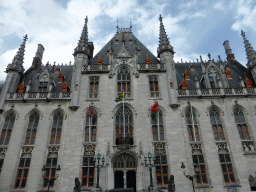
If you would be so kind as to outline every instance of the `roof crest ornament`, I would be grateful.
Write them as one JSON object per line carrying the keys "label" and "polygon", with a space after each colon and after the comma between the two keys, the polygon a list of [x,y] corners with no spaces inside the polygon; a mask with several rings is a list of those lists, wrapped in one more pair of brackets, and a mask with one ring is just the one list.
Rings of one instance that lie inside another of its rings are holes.
{"label": "roof crest ornament", "polygon": [[132,30],[132,24],[130,19],[130,28],[119,28],[118,23],[118,18],[117,21],[117,33],[126,33],[130,32],[131,34]]}
{"label": "roof crest ornament", "polygon": [[245,49],[246,53],[248,62],[247,65],[250,66],[256,65],[256,54],[253,48],[247,39],[246,40],[245,32],[241,30],[241,34],[244,40],[245,47],[246,51]]}
{"label": "roof crest ornament", "polygon": [[209,52],[208,54],[209,60],[211,60],[211,56]]}

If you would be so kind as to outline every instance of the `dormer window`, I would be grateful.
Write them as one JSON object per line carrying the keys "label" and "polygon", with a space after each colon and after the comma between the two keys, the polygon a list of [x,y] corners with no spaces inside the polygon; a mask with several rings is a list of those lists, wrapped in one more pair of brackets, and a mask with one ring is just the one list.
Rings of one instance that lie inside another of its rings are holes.
{"label": "dormer window", "polygon": [[58,73],[60,72],[60,69],[56,69],[55,72]]}
{"label": "dormer window", "polygon": [[58,82],[63,82],[64,78],[64,75],[61,73],[60,72]]}
{"label": "dormer window", "polygon": [[217,84],[217,74],[218,76],[216,69],[213,67],[211,67],[208,72],[208,78],[210,86],[210,88],[217,88],[218,87]]}
{"label": "dormer window", "polygon": [[48,82],[40,82],[39,87],[39,92],[47,92],[47,90]]}

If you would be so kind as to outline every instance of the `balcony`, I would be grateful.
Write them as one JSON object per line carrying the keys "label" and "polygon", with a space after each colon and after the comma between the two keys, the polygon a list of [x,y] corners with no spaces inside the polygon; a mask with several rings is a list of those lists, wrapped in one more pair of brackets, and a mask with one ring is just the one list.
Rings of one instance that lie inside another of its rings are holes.
{"label": "balcony", "polygon": [[39,92],[35,93],[8,93],[6,99],[6,100],[11,101],[22,101],[39,100],[48,100],[46,101],[55,100],[70,100],[71,98],[71,92],[66,92],[54,93],[42,92]]}
{"label": "balcony", "polygon": [[176,90],[177,95],[179,98],[184,97],[219,97],[238,96],[255,96],[256,90],[256,88],[227,88],[225,89],[221,88],[219,89],[192,89],[184,90],[182,89]]}
{"label": "balcony", "polygon": [[165,64],[138,64],[138,71],[141,72],[164,72],[166,71],[166,67]]}
{"label": "balcony", "polygon": [[133,145],[133,138],[129,137],[120,137],[116,138],[116,145]]}
{"label": "balcony", "polygon": [[102,65],[86,65],[82,66],[82,72],[83,74],[88,73],[109,73],[110,71],[110,65],[104,64]]}

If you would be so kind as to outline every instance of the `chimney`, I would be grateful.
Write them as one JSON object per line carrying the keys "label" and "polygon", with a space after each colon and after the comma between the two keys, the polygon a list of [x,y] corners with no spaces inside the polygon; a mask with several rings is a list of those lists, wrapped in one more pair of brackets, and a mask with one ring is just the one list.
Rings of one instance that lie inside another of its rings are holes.
{"label": "chimney", "polygon": [[229,44],[229,41],[227,40],[223,43],[226,53],[228,62],[234,65],[235,65],[235,59],[234,54],[233,54]]}
{"label": "chimney", "polygon": [[45,49],[44,49],[43,45],[39,44],[38,45],[37,51],[33,60],[32,67],[33,67],[32,71],[33,71],[39,67],[37,66],[41,66],[42,56],[43,58],[43,53]]}

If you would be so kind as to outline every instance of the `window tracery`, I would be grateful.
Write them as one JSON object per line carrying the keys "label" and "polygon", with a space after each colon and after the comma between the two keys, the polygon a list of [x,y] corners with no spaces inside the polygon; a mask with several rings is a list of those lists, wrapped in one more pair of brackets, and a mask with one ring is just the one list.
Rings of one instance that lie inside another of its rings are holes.
{"label": "window tracery", "polygon": [[193,110],[192,109],[188,109],[186,115],[186,120],[188,132],[190,141],[192,142],[196,141],[200,141],[199,130],[196,116]]}
{"label": "window tracery", "polygon": [[245,119],[244,115],[241,109],[237,107],[238,108],[235,108],[234,112],[234,116],[236,124],[238,129],[239,135],[241,140],[250,140],[250,136],[246,120]]}
{"label": "window tracery", "polygon": [[210,114],[210,119],[212,124],[213,134],[214,132],[214,137],[216,141],[225,140],[225,135],[223,129],[222,123],[221,121],[219,112],[215,109],[211,109]]}
{"label": "window tracery", "polygon": [[215,68],[215,67],[212,66],[208,71],[208,78],[210,86],[210,88],[218,88],[218,83],[217,85],[218,79],[220,79],[220,76]]}
{"label": "window tracery", "polygon": [[27,130],[25,141],[24,145],[34,145],[35,140],[37,131],[37,129],[39,121],[39,115],[35,112],[30,116],[29,120],[29,124]]}
{"label": "window tracery", "polygon": [[94,98],[98,98],[98,93],[99,81],[99,77],[91,77],[90,80],[89,96],[89,99]]}
{"label": "window tracery", "polygon": [[131,96],[131,76],[130,71],[127,66],[123,66],[119,68],[117,75],[117,95],[121,94],[124,90],[124,97],[126,98],[130,98]]}
{"label": "window tracery", "polygon": [[6,116],[4,125],[2,131],[0,141],[0,145],[7,145],[9,144],[10,136],[11,138],[12,128],[13,127],[15,120],[15,116],[13,112],[10,113]]}
{"label": "window tracery", "polygon": [[50,144],[60,144],[61,135],[63,120],[63,114],[59,111],[54,115],[53,122],[51,132]]}
{"label": "window tracery", "polygon": [[85,134],[85,142],[96,142],[97,130],[97,124],[98,114],[94,107],[92,107],[92,115],[93,116],[89,117],[89,109],[86,113],[86,117]]}
{"label": "window tracery", "polygon": [[[133,114],[131,110],[128,106],[120,106],[116,113],[116,145],[123,145],[128,144],[133,145]],[[123,117],[123,110],[125,115],[125,118],[123,118]],[[125,130],[124,127],[124,123],[125,125]]]}
{"label": "window tracery", "polygon": [[152,128],[153,140],[156,141],[163,141],[165,140],[164,135],[164,131],[163,120],[162,113],[160,110],[157,112],[151,112],[151,122]]}
{"label": "window tracery", "polygon": [[119,155],[114,159],[113,167],[114,165],[114,168],[136,168],[136,161],[135,157],[132,156],[132,155],[125,153],[123,153]]}
{"label": "window tracery", "polygon": [[159,92],[158,77],[159,76],[150,76],[149,79],[150,97],[158,97],[160,96]]}

